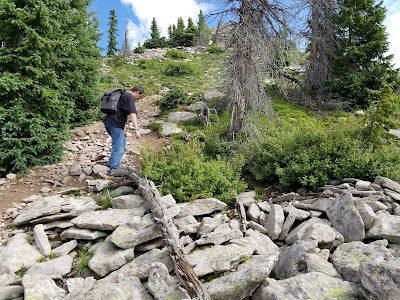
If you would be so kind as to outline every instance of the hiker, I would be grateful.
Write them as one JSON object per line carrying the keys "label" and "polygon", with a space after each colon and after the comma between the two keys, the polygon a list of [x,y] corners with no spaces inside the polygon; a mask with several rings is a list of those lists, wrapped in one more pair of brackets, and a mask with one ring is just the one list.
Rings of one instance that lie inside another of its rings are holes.
{"label": "hiker", "polygon": [[135,102],[139,100],[144,93],[144,89],[139,85],[135,85],[131,90],[123,92],[118,102],[118,111],[113,114],[107,114],[103,121],[106,130],[112,139],[112,151],[108,163],[109,168],[108,173],[110,175],[115,175],[112,173],[119,173],[113,171],[120,169],[120,163],[126,148],[126,140],[124,132],[124,129],[129,117],[133,124],[136,138],[140,139],[140,134],[137,119],[137,111]]}

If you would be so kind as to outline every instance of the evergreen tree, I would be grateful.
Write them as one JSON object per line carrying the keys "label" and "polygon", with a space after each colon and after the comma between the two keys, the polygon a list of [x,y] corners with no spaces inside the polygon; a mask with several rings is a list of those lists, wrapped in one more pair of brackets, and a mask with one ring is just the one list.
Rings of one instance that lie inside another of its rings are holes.
{"label": "evergreen tree", "polygon": [[185,46],[189,47],[194,45],[196,38],[198,35],[198,30],[193,21],[189,16],[188,20],[188,24],[185,30],[185,32],[182,39],[182,46]]}
{"label": "evergreen tree", "polygon": [[109,28],[108,32],[109,36],[108,37],[107,56],[112,56],[116,54],[118,50],[117,45],[117,39],[116,41],[117,35],[117,24],[118,22],[116,17],[116,13],[114,9],[111,9],[109,15],[109,23],[108,21]]}
{"label": "evergreen tree", "polygon": [[196,43],[201,46],[205,46],[208,44],[208,40],[210,35],[210,31],[206,23],[206,19],[201,9],[198,16],[197,30],[197,36]]}
{"label": "evergreen tree", "polygon": [[[93,101],[97,94],[96,83],[99,77],[99,50],[95,45],[99,36],[92,19],[88,19],[87,9],[90,0],[74,0],[67,3],[62,0],[5,0],[0,2],[0,74],[0,175],[10,172],[21,172],[32,166],[54,162],[61,158],[63,151],[63,144],[68,136],[69,122],[87,108],[93,111]],[[79,106],[78,112],[73,110]]]}
{"label": "evergreen tree", "polygon": [[150,49],[155,48],[161,48],[165,46],[165,38],[161,38],[160,36],[160,32],[155,18],[153,16],[153,18],[150,29],[151,31],[151,38],[145,41],[143,46],[146,48]]}
{"label": "evergreen tree", "polygon": [[185,25],[183,20],[180,16],[177,21],[177,25],[175,26],[174,24],[172,27],[172,33],[173,37],[170,41],[170,46],[175,47],[179,46],[183,46],[184,42],[185,29]]}
{"label": "evergreen tree", "polygon": [[338,48],[334,53],[333,64],[333,78],[331,87],[334,94],[344,101],[350,102],[352,106],[368,107],[370,103],[379,99],[379,95],[378,91],[383,87],[385,82],[394,83],[396,74],[391,65],[392,56],[385,55],[388,49],[387,33],[383,24],[386,12],[381,3],[375,4],[374,0],[338,0],[340,9],[336,19]]}

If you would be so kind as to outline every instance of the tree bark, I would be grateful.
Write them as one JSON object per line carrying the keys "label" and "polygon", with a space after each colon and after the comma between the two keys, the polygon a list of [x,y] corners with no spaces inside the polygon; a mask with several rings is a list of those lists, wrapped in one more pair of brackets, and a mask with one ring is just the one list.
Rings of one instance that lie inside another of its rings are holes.
{"label": "tree bark", "polygon": [[159,192],[152,181],[139,177],[136,173],[132,172],[131,177],[138,186],[142,193],[143,197],[147,200],[155,220],[160,226],[171,257],[174,263],[175,272],[184,288],[186,289],[190,296],[198,300],[212,300],[197,277],[187,260],[179,240],[179,235],[177,230],[171,219],[167,214],[165,205],[160,200]]}

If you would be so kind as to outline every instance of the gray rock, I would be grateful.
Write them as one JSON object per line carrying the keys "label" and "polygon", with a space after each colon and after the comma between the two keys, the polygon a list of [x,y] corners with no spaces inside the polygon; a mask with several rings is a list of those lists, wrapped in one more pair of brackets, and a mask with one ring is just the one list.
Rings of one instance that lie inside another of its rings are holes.
{"label": "gray rock", "polygon": [[391,242],[396,244],[400,244],[400,216],[392,215],[385,211],[380,211],[376,213],[378,219],[374,222],[373,227],[368,230],[366,236],[372,238],[384,238]]}
{"label": "gray rock", "polygon": [[113,209],[130,209],[145,208],[147,211],[148,209],[147,201],[142,196],[138,195],[123,195],[112,199],[111,201]]}
{"label": "gray rock", "polygon": [[69,203],[71,201],[59,195],[52,196],[38,199],[30,203],[20,212],[18,216],[14,219],[13,224],[17,225],[17,226],[29,223],[30,221],[38,218],[44,216],[55,214],[61,212],[61,206]]}
{"label": "gray rock", "polygon": [[339,244],[343,243],[343,237],[340,233],[330,226],[329,222],[325,220],[316,218],[312,218],[306,221],[305,221],[289,232],[285,240],[287,244],[292,245],[295,241],[302,240],[315,240],[325,248],[330,248],[338,245]]}
{"label": "gray rock", "polygon": [[305,263],[307,266],[307,271],[308,273],[313,272],[318,272],[323,273],[329,276],[334,277],[341,279],[343,278],[340,274],[332,264],[318,255],[313,253],[305,253],[304,255],[304,259]]}
{"label": "gray rock", "polygon": [[134,248],[124,250],[117,247],[111,242],[111,236],[108,236],[105,241],[101,243],[94,251],[93,255],[88,264],[89,268],[95,272],[98,276],[103,277],[113,271],[119,268],[124,265],[129,261],[131,261],[134,257]]}
{"label": "gray rock", "polygon": [[126,264],[119,269],[111,273],[105,277],[95,282],[95,289],[104,285],[111,285],[118,282],[120,278],[137,277],[142,280],[148,279],[151,269],[152,269],[151,265],[156,262],[164,264],[170,272],[173,270],[173,264],[168,252],[167,247],[162,249],[154,249],[139,256],[135,258],[130,262]]}
{"label": "gray rock", "polygon": [[197,101],[199,102],[196,102],[186,107],[187,110],[190,111],[201,111],[205,106],[205,102],[201,101]]}
{"label": "gray rock", "polygon": [[23,233],[18,233],[12,237],[4,249],[0,253],[0,269],[4,268],[8,269],[13,272],[16,272],[23,268],[29,268],[35,264],[42,256],[38,249],[27,242],[27,234]]}
{"label": "gray rock", "polygon": [[82,174],[83,170],[82,172],[82,167],[79,163],[75,163],[70,166],[70,175],[74,176],[78,176]]}
{"label": "gray rock", "polygon": [[119,226],[125,224],[135,216],[143,216],[147,209],[143,208],[129,209],[111,209],[99,211],[95,211],[87,212],[71,220],[74,225],[80,228],[98,230],[103,230],[108,231],[113,230]]}
{"label": "gray rock", "polygon": [[208,233],[204,235],[199,239],[196,242],[197,245],[210,244],[219,245],[232,239],[239,238],[243,237],[243,233],[238,229],[231,229],[228,223],[225,223],[216,228],[213,232]]}
{"label": "gray rock", "polygon": [[22,282],[24,289],[24,299],[42,299],[61,300],[65,298],[66,292],[65,290],[58,287],[52,279],[44,275],[37,275],[25,274],[23,277]]}
{"label": "gray rock", "polygon": [[356,202],[356,207],[364,223],[364,227],[365,229],[369,229],[372,228],[375,222],[378,218],[374,212],[371,206],[370,206],[364,202]]}
{"label": "gray rock", "polygon": [[147,214],[144,218],[137,217],[133,217],[129,223],[121,226],[117,227],[111,235],[111,241],[117,246],[121,248],[126,249],[132,248],[138,245],[152,240],[157,238],[162,237],[162,232],[159,226],[155,222],[152,218],[152,214]]}
{"label": "gray rock", "polygon": [[264,202],[257,202],[257,204],[262,211],[268,213],[270,212],[273,206],[273,204],[267,201],[262,201]]}
{"label": "gray rock", "polygon": [[357,285],[337,278],[332,277],[322,273],[314,272],[310,272],[312,273],[300,274],[294,277],[279,281],[269,278],[253,293],[252,298],[259,300],[268,300],[272,299],[277,300],[319,299],[364,299],[364,298]]}
{"label": "gray rock", "polygon": [[396,244],[389,244],[388,247],[388,249],[393,256],[397,258],[400,258],[400,245]]}
{"label": "gray rock", "polygon": [[294,223],[296,219],[291,213],[289,213],[285,220],[284,224],[283,224],[281,232],[278,238],[280,240],[285,240],[289,231]]}
{"label": "gray rock", "polygon": [[375,179],[374,183],[379,185],[383,188],[386,188],[395,192],[400,193],[400,184],[388,178],[380,176],[377,176]]}
{"label": "gray rock", "polygon": [[125,194],[132,194],[134,193],[134,189],[132,187],[128,186],[121,186],[115,189],[110,192],[110,197],[114,198]]}
{"label": "gray rock", "polygon": [[71,227],[61,233],[60,236],[62,240],[70,239],[83,240],[94,240],[98,238],[103,237],[108,235],[106,232],[90,230],[88,229],[83,229],[75,227]]}
{"label": "gray rock", "polygon": [[360,191],[369,191],[374,189],[371,186],[371,182],[367,181],[359,180],[355,183],[355,188]]}
{"label": "gray rock", "polygon": [[197,233],[197,232],[199,228],[200,224],[192,215],[190,215],[180,218],[175,218],[173,221],[173,222],[176,226],[179,232],[186,234],[192,234]]}
{"label": "gray rock", "polygon": [[159,300],[180,299],[191,299],[187,292],[183,288],[179,286],[179,281],[175,278],[169,275],[168,270],[166,266],[160,263],[153,263],[150,272],[147,284],[147,288],[154,298]]}
{"label": "gray rock", "polygon": [[226,215],[217,214],[219,215],[217,215],[213,217],[205,217],[201,220],[197,234],[200,237],[207,234],[211,232],[216,228],[226,222],[230,220],[229,219]]}
{"label": "gray rock", "polygon": [[392,199],[396,201],[400,201],[400,193],[394,192],[388,189],[384,189],[385,194],[392,198]]}
{"label": "gray rock", "polygon": [[[7,273],[1,270],[0,271],[0,288],[1,286],[14,285],[19,285],[21,280],[20,279],[15,273],[10,271],[8,272]],[[5,274],[2,274],[3,273]]]}
{"label": "gray rock", "polygon": [[267,231],[265,227],[253,221],[251,221],[247,223],[247,227],[257,231],[261,233],[266,235],[267,233]]}
{"label": "gray rock", "polygon": [[51,252],[51,246],[48,239],[46,234],[44,230],[44,228],[42,224],[37,224],[33,229],[35,243],[39,250],[44,256],[48,256]]}
{"label": "gray rock", "polygon": [[243,192],[239,194],[236,198],[236,201],[241,204],[242,204],[246,207],[250,206],[250,204],[256,202],[255,198],[254,198],[256,195],[256,191],[249,191],[247,192]]}
{"label": "gray rock", "polygon": [[40,263],[36,264],[27,270],[26,274],[35,275],[45,275],[45,276],[53,279],[60,278],[67,274],[71,272],[72,268],[73,259],[70,255],[65,255],[60,257]]}
{"label": "gray rock", "polygon": [[202,250],[195,250],[187,256],[188,261],[193,268],[195,274],[199,277],[209,274],[214,273],[220,273],[228,271],[237,266],[241,262],[245,259],[249,258],[254,252],[253,248],[244,246],[240,246],[236,244],[231,244],[227,245],[217,245],[211,248],[207,248]]}
{"label": "gray rock", "polygon": [[160,248],[160,249],[164,247],[165,246],[165,242],[163,238],[156,238],[158,239],[151,240],[151,241],[140,244],[135,247],[135,251],[140,252],[147,252],[153,249]]}
{"label": "gray rock", "polygon": [[332,255],[332,262],[338,272],[342,275],[345,280],[357,283],[360,283],[360,280],[358,272],[359,268],[361,262],[366,259],[381,260],[386,260],[394,258],[386,247],[378,244],[365,244],[361,242],[357,241],[356,242],[346,243],[339,246]]}
{"label": "gray rock", "polygon": [[119,278],[118,281],[112,284],[104,283],[101,285],[95,285],[94,289],[88,292],[82,293],[78,295],[73,299],[77,300],[89,300],[87,299],[106,300],[114,299],[123,300],[151,300],[153,299],[148,293],[142,284],[139,278],[128,276],[130,277]]}
{"label": "gray rock", "polygon": [[309,211],[303,210],[297,208],[291,204],[287,206],[282,207],[285,213],[290,214],[298,220],[303,220],[309,218],[311,214],[310,213]]}
{"label": "gray rock", "polygon": [[284,221],[284,213],[282,208],[280,205],[274,204],[267,218],[266,223],[266,227],[268,234],[268,235],[272,240],[276,240],[279,236],[281,232]]}
{"label": "gray rock", "polygon": [[160,124],[162,128],[160,135],[165,137],[174,134],[178,134],[183,132],[183,130],[176,125],[178,124],[167,122],[155,122]]}
{"label": "gray rock", "polygon": [[259,207],[256,203],[252,203],[248,208],[247,211],[247,215],[251,221],[258,222],[259,218],[261,214],[261,211]]}
{"label": "gray rock", "polygon": [[176,123],[180,123],[196,121],[199,119],[198,115],[191,112],[181,112],[177,111],[179,112],[172,112],[168,114],[168,122]]}
{"label": "gray rock", "polygon": [[72,240],[68,242],[63,244],[56,248],[51,251],[54,255],[58,257],[69,254],[69,253],[77,247],[77,242],[76,240]]}
{"label": "gray rock", "polygon": [[177,217],[181,218],[189,215],[196,216],[207,215],[212,213],[216,211],[219,211],[227,206],[225,203],[217,199],[213,198],[208,198],[206,199],[201,199],[195,200],[191,202],[181,203],[177,204],[181,211]]}
{"label": "gray rock", "polygon": [[251,296],[254,291],[269,275],[274,265],[278,258],[278,253],[274,252],[269,255],[261,255],[251,256],[250,259],[245,262],[240,264],[235,272],[230,272],[224,275],[204,284],[204,286],[213,300],[244,299]]}
{"label": "gray rock", "polygon": [[92,172],[95,174],[107,174],[109,168],[107,166],[98,164],[94,164],[92,168]]}
{"label": "gray rock", "polygon": [[70,278],[66,280],[67,287],[69,292],[67,296],[63,299],[66,300],[73,300],[78,296],[85,293],[89,292],[92,288],[94,284],[97,281],[92,277],[89,277],[85,278]]}
{"label": "gray rock", "polygon": [[364,223],[359,213],[354,204],[351,193],[343,193],[337,197],[331,207],[326,210],[327,215],[332,224],[335,229],[343,235],[345,241],[362,241],[365,237]]}
{"label": "gray rock", "polygon": [[24,289],[23,287],[18,285],[14,286],[10,285],[11,286],[0,286],[0,300],[6,300],[15,299],[24,295]]}
{"label": "gray rock", "polygon": [[361,280],[362,285],[369,291],[375,295],[378,299],[393,300],[399,299],[400,291],[400,259],[393,259],[395,260],[386,261],[366,260],[361,262],[359,270],[359,276]]}
{"label": "gray rock", "polygon": [[298,201],[293,201],[292,205],[297,208],[299,209],[308,210],[313,210],[317,211],[324,212],[330,207],[332,206],[335,199],[331,198],[315,198],[317,199],[304,200],[300,202]]}
{"label": "gray rock", "polygon": [[54,221],[49,223],[43,224],[43,229],[46,230],[54,228],[59,228],[63,229],[68,228],[73,226],[75,225],[68,221]]}
{"label": "gray rock", "polygon": [[277,278],[284,279],[295,276],[301,273],[306,273],[306,266],[304,262],[304,253],[314,253],[318,245],[317,241],[312,240],[310,241],[297,241],[292,245],[283,250],[283,251],[280,255],[278,260],[274,268],[274,272]]}
{"label": "gray rock", "polygon": [[176,201],[171,194],[170,194],[160,197],[160,201],[168,208],[169,208],[175,205],[176,203]]}
{"label": "gray rock", "polygon": [[111,183],[111,181],[109,180],[103,179],[99,179],[91,180],[87,179],[86,182],[87,185],[89,189],[90,190],[94,191],[99,192],[108,187]]}

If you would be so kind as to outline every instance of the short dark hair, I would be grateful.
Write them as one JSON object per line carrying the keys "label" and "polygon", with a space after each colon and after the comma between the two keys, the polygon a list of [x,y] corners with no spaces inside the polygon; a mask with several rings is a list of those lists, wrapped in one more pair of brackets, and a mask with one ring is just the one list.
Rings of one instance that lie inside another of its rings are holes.
{"label": "short dark hair", "polygon": [[144,94],[144,90],[140,85],[136,85],[130,90],[134,92],[139,92],[140,94]]}

